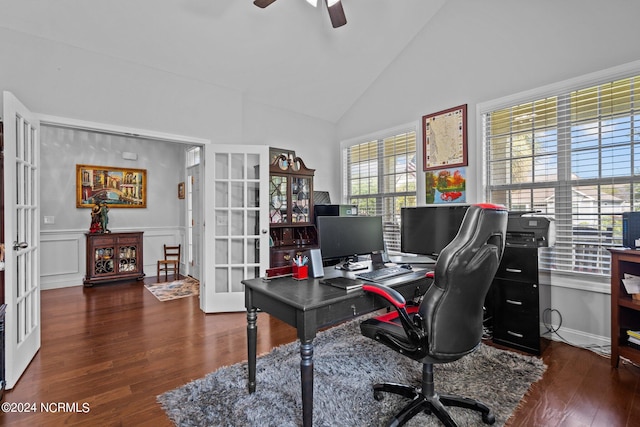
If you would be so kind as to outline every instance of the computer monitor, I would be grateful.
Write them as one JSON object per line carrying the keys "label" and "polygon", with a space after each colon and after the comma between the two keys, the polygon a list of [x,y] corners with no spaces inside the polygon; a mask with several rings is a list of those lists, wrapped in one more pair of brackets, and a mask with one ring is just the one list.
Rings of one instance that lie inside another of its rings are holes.
{"label": "computer monitor", "polygon": [[426,206],[406,208],[401,208],[401,252],[436,257],[456,236],[469,205],[453,205],[451,206]]}
{"label": "computer monitor", "polygon": [[318,216],[316,219],[319,242],[323,260],[344,260],[348,261],[360,255],[365,255],[384,250],[382,216]]}

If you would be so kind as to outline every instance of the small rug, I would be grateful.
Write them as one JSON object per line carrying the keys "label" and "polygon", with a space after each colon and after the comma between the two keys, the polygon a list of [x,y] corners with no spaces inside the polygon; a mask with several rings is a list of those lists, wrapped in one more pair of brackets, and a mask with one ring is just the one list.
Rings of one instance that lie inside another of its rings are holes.
{"label": "small rug", "polygon": [[199,295],[199,281],[190,277],[185,278],[185,279],[168,282],[149,284],[145,284],[145,288],[151,292],[158,300],[165,301],[188,297],[190,296]]}
{"label": "small rug", "polygon": [[[358,328],[361,318],[319,333],[314,342],[314,397],[313,420],[314,426],[383,426],[407,403],[407,399],[386,393],[382,401],[375,401],[371,387],[376,382],[395,382],[419,385],[421,377],[421,364],[401,355],[376,342],[361,335]],[[256,374],[257,384],[255,393],[249,395],[247,387],[247,361],[222,368],[203,377],[157,397],[170,419],[178,426],[302,426],[299,343],[295,342],[275,348],[268,354],[258,358]],[[481,400],[492,409],[496,417],[495,427],[504,425],[533,382],[541,379],[546,367],[541,359],[495,348],[482,344],[477,351],[455,362],[434,367],[436,390],[441,393],[451,393]],[[451,415],[460,426],[484,426],[478,413],[458,408],[450,408]],[[410,420],[407,426],[441,426],[439,419],[422,413]]]}

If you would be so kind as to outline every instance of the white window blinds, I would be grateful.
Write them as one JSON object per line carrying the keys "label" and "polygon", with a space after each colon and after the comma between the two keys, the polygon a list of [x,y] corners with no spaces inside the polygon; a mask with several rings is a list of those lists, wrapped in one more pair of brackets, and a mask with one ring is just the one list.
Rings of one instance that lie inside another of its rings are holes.
{"label": "white window blinds", "polygon": [[487,200],[503,204],[513,211],[536,211],[556,217],[556,245],[541,252],[540,267],[554,270],[609,275],[610,259],[607,247],[620,246],[622,242],[622,212],[640,210],[640,75],[588,87],[570,89],[555,95],[533,100],[482,114],[484,139],[486,150]]}
{"label": "white window blinds", "polygon": [[343,151],[344,191],[348,203],[358,205],[359,215],[382,215],[383,219],[385,243],[388,251],[400,251],[400,208],[406,206],[416,206],[416,131],[412,130],[353,145]]}

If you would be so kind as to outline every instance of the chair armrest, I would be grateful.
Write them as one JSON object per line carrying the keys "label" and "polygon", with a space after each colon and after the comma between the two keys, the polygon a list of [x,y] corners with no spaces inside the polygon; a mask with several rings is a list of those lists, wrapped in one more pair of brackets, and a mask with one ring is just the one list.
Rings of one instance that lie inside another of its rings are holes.
{"label": "chair armrest", "polygon": [[[420,347],[422,339],[425,335],[422,329],[421,321],[415,324],[410,317],[406,308],[407,303],[404,297],[397,291],[389,287],[383,285],[372,283],[364,283],[362,289],[366,292],[370,292],[382,297],[392,305],[393,305],[397,312],[403,328],[408,337],[415,343],[416,347]],[[402,346],[398,342],[397,345]]]}
{"label": "chair armrest", "polygon": [[365,283],[362,288],[364,291],[374,293],[386,299],[390,303],[397,309],[402,309],[406,307],[406,301],[402,295],[397,291],[387,286],[382,285],[373,283]]}

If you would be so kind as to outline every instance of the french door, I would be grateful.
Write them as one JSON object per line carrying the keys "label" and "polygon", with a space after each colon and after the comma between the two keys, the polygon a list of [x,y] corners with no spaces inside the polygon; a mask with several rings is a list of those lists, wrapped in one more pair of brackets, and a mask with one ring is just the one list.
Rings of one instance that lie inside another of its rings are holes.
{"label": "french door", "polygon": [[203,260],[205,276],[201,286],[201,309],[206,313],[240,311],[244,310],[244,289],[241,280],[264,276],[269,263],[268,172],[268,146],[234,145],[206,145],[205,150],[205,162],[203,182],[205,197],[205,248]]}
{"label": "french door", "polygon": [[6,389],[12,389],[40,347],[40,289],[39,254],[39,120],[30,112],[9,92],[4,91],[2,103],[3,109],[1,114],[4,130],[4,171],[3,182],[5,193],[5,201],[3,214],[5,230],[5,298],[6,308],[5,331],[5,361]]}

